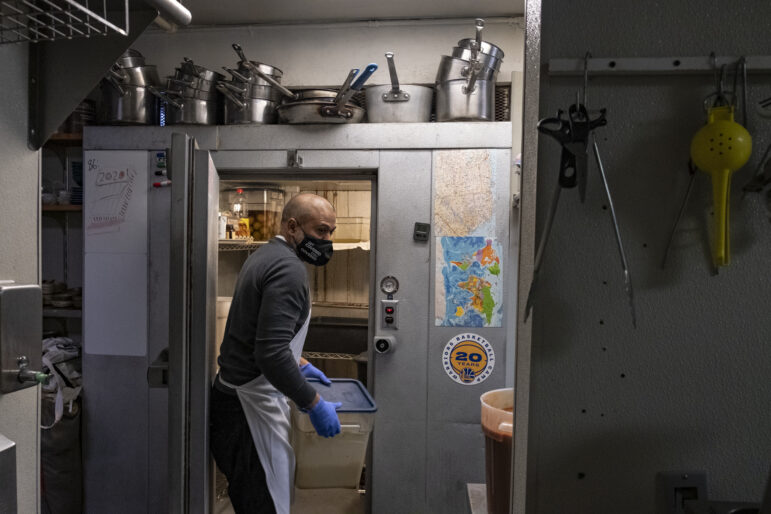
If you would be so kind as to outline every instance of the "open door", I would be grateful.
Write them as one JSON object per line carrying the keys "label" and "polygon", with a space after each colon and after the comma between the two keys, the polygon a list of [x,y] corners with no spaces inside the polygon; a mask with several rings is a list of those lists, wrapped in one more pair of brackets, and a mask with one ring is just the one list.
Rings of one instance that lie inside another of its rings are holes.
{"label": "open door", "polygon": [[170,253],[169,344],[168,396],[169,444],[169,512],[175,514],[210,513],[213,505],[213,465],[209,451],[209,389],[215,368],[214,353],[217,257],[218,175],[208,151],[198,150],[194,139],[184,134],[174,133],[169,154],[169,177],[172,183]]}

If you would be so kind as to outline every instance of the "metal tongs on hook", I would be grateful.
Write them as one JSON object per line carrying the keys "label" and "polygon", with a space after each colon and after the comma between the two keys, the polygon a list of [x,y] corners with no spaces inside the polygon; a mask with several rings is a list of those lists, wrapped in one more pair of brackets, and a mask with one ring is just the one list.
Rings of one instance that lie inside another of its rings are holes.
{"label": "metal tongs on hook", "polygon": [[585,196],[588,162],[588,148],[589,136],[592,135],[592,147],[607,198],[622,266],[626,293],[629,301],[633,325],[636,329],[636,317],[631,276],[620,236],[620,232],[614,206],[597,142],[593,134],[595,128],[606,125],[605,109],[601,109],[596,117],[592,118],[586,107],[586,94],[588,79],[588,60],[591,55],[587,52],[584,64],[584,82],[583,91],[574,105],[569,106],[567,117],[563,117],[565,111],[559,110],[556,118],[546,118],[539,121],[538,131],[557,140],[562,147],[559,175],[536,253],[533,276],[525,307],[525,320],[527,320],[534,302],[534,293],[536,289],[543,257],[553,224],[562,188],[572,188],[578,186],[580,199],[584,202]]}

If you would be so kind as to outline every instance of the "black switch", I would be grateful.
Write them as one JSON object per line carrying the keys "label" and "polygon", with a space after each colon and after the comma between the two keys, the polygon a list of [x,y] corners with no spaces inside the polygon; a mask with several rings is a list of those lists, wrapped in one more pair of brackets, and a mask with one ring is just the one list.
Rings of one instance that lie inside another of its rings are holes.
{"label": "black switch", "polygon": [[393,316],[386,316],[385,318],[385,322],[389,324],[394,322],[394,320]]}
{"label": "black switch", "polygon": [[413,238],[415,241],[424,242],[429,240],[430,230],[430,224],[424,223],[416,222],[414,226]]}

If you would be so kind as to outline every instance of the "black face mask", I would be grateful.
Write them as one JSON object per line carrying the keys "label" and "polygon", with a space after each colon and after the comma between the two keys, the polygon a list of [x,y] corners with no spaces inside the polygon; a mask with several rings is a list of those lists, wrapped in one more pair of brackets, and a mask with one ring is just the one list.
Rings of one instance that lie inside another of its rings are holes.
{"label": "black face mask", "polygon": [[302,260],[316,266],[322,266],[328,263],[331,258],[333,251],[333,245],[332,241],[322,239],[309,236],[306,233],[304,239],[297,245],[296,250],[298,257]]}

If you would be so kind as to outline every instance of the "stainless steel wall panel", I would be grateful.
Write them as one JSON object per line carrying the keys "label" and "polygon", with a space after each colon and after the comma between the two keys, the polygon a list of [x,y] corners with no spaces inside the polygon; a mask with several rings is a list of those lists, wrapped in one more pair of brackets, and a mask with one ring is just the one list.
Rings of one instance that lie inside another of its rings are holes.
{"label": "stainless steel wall panel", "polygon": [[[166,221],[170,216],[170,188],[156,188],[151,191],[148,197],[148,218],[151,222],[148,227],[148,278],[148,312],[152,313],[148,320],[148,364],[154,361],[168,344],[169,296],[169,273],[170,251],[169,243],[170,233],[170,224]],[[147,390],[148,396],[148,419],[149,425],[147,449],[148,461],[153,464],[148,470],[148,512],[168,512],[168,388],[151,388]],[[147,157],[152,159],[155,152],[150,152]]]}
{"label": "stainless steel wall panel", "polygon": [[257,168],[262,169],[278,169],[287,167],[287,151],[283,150],[234,150],[228,151],[212,152],[212,158],[218,170],[249,170]]}
{"label": "stainless steel wall panel", "polygon": [[17,511],[17,471],[16,444],[0,433],[0,512],[6,512],[11,513]]}
{"label": "stainless steel wall panel", "polygon": [[299,167],[303,168],[326,169],[378,169],[380,152],[375,151],[347,150],[302,150],[297,153]]}
{"label": "stainless steel wall panel", "polygon": [[171,133],[183,131],[195,138],[200,149],[223,151],[236,150],[284,150],[288,149],[309,150],[369,150],[485,148],[511,149],[512,139],[511,122],[493,122],[487,123],[459,122],[455,123],[417,123],[347,124],[333,127],[321,125],[311,126],[269,125],[261,126],[224,126],[108,127],[90,126],[84,128],[84,149],[106,149],[110,150],[164,148],[170,145]]}
{"label": "stainless steel wall panel", "polygon": [[431,471],[427,474],[426,485],[428,509],[424,512],[448,514],[467,514],[469,510],[466,483],[484,483],[485,450],[484,439],[477,419],[477,423],[457,423],[447,422],[430,424],[427,434],[428,448],[428,459]]}
{"label": "stainless steel wall panel", "polygon": [[401,512],[427,512],[426,497],[426,399],[428,379],[426,369],[428,329],[429,244],[412,241],[413,222],[430,220],[431,168],[431,153],[426,151],[382,151],[378,179],[375,283],[377,288],[375,328],[382,326],[377,303],[386,296],[379,289],[379,281],[388,274],[398,278],[401,287],[394,297],[400,300],[400,330],[375,329],[375,334],[396,336],[398,343],[390,353],[374,355],[374,394],[378,407],[373,435],[372,513]]}
{"label": "stainless steel wall panel", "polygon": [[346,124],[332,127],[328,125],[312,125],[304,126],[274,125],[249,127],[229,126],[219,127],[220,135],[220,150],[252,148],[257,149],[295,148],[300,149],[365,149],[378,148],[384,150],[414,148],[432,149],[437,148],[467,148],[488,147],[511,148],[511,122],[489,123],[383,123]]}
{"label": "stainless steel wall panel", "polygon": [[[506,360],[513,358],[506,353],[507,339],[508,310],[504,304],[501,327],[449,327],[435,326],[435,306],[434,299],[437,289],[435,268],[438,264],[436,237],[432,233],[430,264],[430,278],[429,333],[426,369],[427,373],[427,469],[428,512],[465,513],[467,508],[465,482],[480,483],[485,482],[484,467],[484,448],[480,422],[480,395],[489,390],[506,387]],[[483,382],[473,385],[458,384],[447,375],[442,364],[442,354],[447,343],[454,337],[463,333],[473,333],[483,337],[491,344],[496,359],[492,374]],[[488,237],[494,237],[501,247],[501,269],[503,273],[502,301],[508,301],[507,289],[516,283],[516,276],[512,276],[508,260],[510,211],[510,150],[480,150],[487,153],[491,174],[494,226]],[[441,174],[437,169],[436,151],[434,153],[432,171],[435,181]],[[433,203],[438,200],[434,190]],[[443,159],[444,164],[454,161]]]}
{"label": "stainless steel wall panel", "polygon": [[177,126],[88,126],[84,127],[84,137],[83,144],[84,150],[121,150],[130,149],[147,150],[157,148],[170,148],[172,133],[185,133],[195,138],[200,149],[216,149],[218,145],[218,126],[199,126],[187,125],[183,127]]}
{"label": "stainless steel wall panel", "polygon": [[148,470],[147,434],[148,430],[146,389],[147,357],[137,357],[97,355],[84,352],[82,357],[84,394],[83,405],[84,513],[134,514],[147,511],[147,474],[141,470]]}

